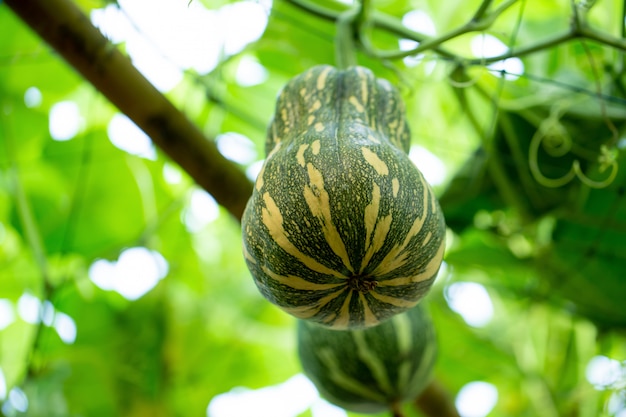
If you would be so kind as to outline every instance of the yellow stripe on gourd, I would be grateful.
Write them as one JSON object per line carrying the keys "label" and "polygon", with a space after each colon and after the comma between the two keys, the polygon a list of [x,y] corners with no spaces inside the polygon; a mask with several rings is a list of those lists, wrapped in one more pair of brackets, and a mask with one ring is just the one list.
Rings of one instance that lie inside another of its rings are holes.
{"label": "yellow stripe on gourd", "polygon": [[317,122],[314,126],[315,131],[318,132],[322,132],[324,129],[324,124],[320,122]]}
{"label": "yellow stripe on gourd", "polygon": [[375,229],[374,236],[372,240],[367,248],[365,255],[362,262],[361,271],[368,265],[370,261],[374,254],[380,250],[384,244],[387,238],[391,225],[393,218],[391,214],[380,218],[379,218]]}
{"label": "yellow stripe on gourd", "polygon": [[428,231],[424,239],[421,244],[421,247],[425,247],[430,241],[433,235],[431,231]]}
{"label": "yellow stripe on gourd", "polygon": [[303,319],[308,319],[313,317],[318,314],[323,307],[331,301],[336,298],[346,290],[343,286],[342,288],[318,300],[315,304],[311,305],[307,305],[291,307],[285,306],[281,307],[288,313],[296,317]]}
{"label": "yellow stripe on gourd", "polygon": [[262,222],[268,230],[273,241],[287,253],[291,255],[307,267],[313,271],[337,277],[344,277],[332,268],[327,267],[316,260],[300,251],[288,238],[283,226],[284,220],[279,208],[269,193],[263,193],[263,199],[265,206],[262,210]]}
{"label": "yellow stripe on gourd", "polygon": [[404,360],[398,365],[398,369],[397,384],[398,390],[402,390],[408,387],[412,387],[412,385],[409,385],[409,382],[413,366],[412,362],[408,360]]}
{"label": "yellow stripe on gourd", "polygon": [[316,155],[318,155],[320,151],[321,145],[321,144],[320,140],[315,140],[311,145],[311,149],[313,154]]}
{"label": "yellow stripe on gourd", "polygon": [[353,271],[349,259],[345,245],[333,221],[330,208],[330,200],[328,192],[324,189],[324,181],[322,173],[312,164],[308,162],[307,168],[309,179],[309,185],[305,186],[303,193],[307,204],[313,216],[319,219],[325,239],[329,246],[333,251],[342,261],[348,270]]}
{"label": "yellow stripe on gourd", "polygon": [[349,326],[350,316],[350,304],[351,300],[354,295],[354,292],[346,289],[348,292],[347,296],[337,314],[333,319],[328,321],[332,323],[332,327],[339,329],[344,329]]}
{"label": "yellow stripe on gourd", "polygon": [[[409,355],[413,347],[413,342],[411,322],[407,314],[398,314],[391,319],[392,326],[394,326],[398,349],[397,356],[405,358],[398,366],[398,370],[397,385],[400,389],[411,386],[410,383],[411,374],[413,370],[413,357]],[[425,335],[419,335],[420,339]]]}
{"label": "yellow stripe on gourd", "polygon": [[402,135],[405,129],[405,123],[400,123],[397,130],[395,131],[395,135],[393,135],[397,138],[400,138]]}
{"label": "yellow stripe on gourd", "polygon": [[322,91],[324,89],[328,75],[332,69],[332,67],[327,67],[320,73],[317,79],[316,86],[318,91]]}
{"label": "yellow stripe on gourd", "polygon": [[369,326],[373,326],[379,322],[378,318],[375,316],[371,309],[364,293],[359,291],[359,299],[363,308],[364,318],[364,323]]}
{"label": "yellow stripe on gourd", "polygon": [[[370,247],[371,243],[371,236],[374,230],[376,223],[378,219],[380,202],[381,195],[380,188],[376,183],[373,183],[372,195],[372,199],[370,203],[365,207],[364,212],[364,222],[366,230],[366,235],[365,246],[366,248]],[[368,264],[365,261],[364,264]]]}
{"label": "yellow stripe on gourd", "polygon": [[345,390],[353,393],[361,397],[366,398],[374,402],[385,403],[387,402],[386,398],[360,381],[346,374],[341,369],[343,367],[330,348],[324,348],[319,350],[318,355],[319,359],[325,366],[327,370],[329,379]]}
{"label": "yellow stripe on gourd", "polygon": [[365,110],[362,104],[355,96],[351,96],[348,100],[350,104],[352,104],[359,113],[364,113]]}
{"label": "yellow stripe on gourd", "polygon": [[[431,208],[431,212],[437,212],[438,208],[438,203],[436,199],[434,198],[432,198],[430,208]],[[425,181],[422,176],[422,182],[425,183]]]}
{"label": "yellow stripe on gourd", "polygon": [[375,169],[378,175],[384,176],[390,174],[387,166],[378,156],[378,155],[366,147],[362,147],[361,149],[363,157],[364,157],[365,161]]}
{"label": "yellow stripe on gourd", "polygon": [[248,250],[246,245],[243,245],[243,251],[244,259],[245,259],[251,263],[256,265],[256,259],[252,256]]}
{"label": "yellow stripe on gourd", "polygon": [[378,287],[391,286],[399,286],[408,285],[423,281],[432,278],[437,271],[439,269],[445,248],[445,243],[442,241],[434,257],[432,257],[427,265],[423,269],[421,273],[412,276],[395,278],[378,282]]}
{"label": "yellow stripe on gourd", "polygon": [[286,108],[282,108],[280,114],[281,114],[281,118],[285,125],[288,126],[289,126],[290,119]]}
{"label": "yellow stripe on gourd", "polygon": [[356,330],[351,333],[356,346],[356,354],[371,372],[381,391],[394,395],[394,390],[388,373],[387,368],[377,352],[373,352],[366,341],[362,330]]}
{"label": "yellow stripe on gourd", "polygon": [[316,100],[311,106],[310,110],[309,108],[309,113],[315,112],[321,108],[322,104],[320,100]]}
{"label": "yellow stripe on gourd", "polygon": [[285,276],[275,273],[265,266],[263,266],[262,269],[265,274],[272,279],[277,282],[284,285],[297,290],[311,291],[315,291],[326,290],[338,287],[345,284],[338,284],[334,283],[330,284],[321,284],[315,283],[293,275],[287,275]]}
{"label": "yellow stripe on gourd", "polygon": [[[437,343],[426,343],[425,345],[423,354],[422,354],[419,366],[417,366],[418,371],[415,373],[406,386],[412,387],[417,386],[420,384],[424,385],[427,377],[429,377],[428,373],[432,370],[431,366],[427,366],[424,364],[434,363],[437,352]],[[434,336],[430,334],[429,338],[433,338]]]}
{"label": "yellow stripe on gourd", "polygon": [[266,164],[263,164],[259,173],[257,177],[255,187],[258,192],[260,192],[264,185],[264,174],[266,166]]}
{"label": "yellow stripe on gourd", "polygon": [[402,299],[378,293],[374,290],[369,292],[371,296],[381,302],[402,308],[407,309],[411,308],[415,306],[419,300],[417,301],[409,301]]}
{"label": "yellow stripe on gourd", "polygon": [[398,178],[393,178],[392,181],[392,190],[393,196],[395,199],[398,195],[400,184]]}
{"label": "yellow stripe on gourd", "polygon": [[301,145],[300,145],[296,154],[296,159],[299,164],[303,167],[305,167],[306,163],[304,156],[304,152],[306,151],[309,146],[308,144],[303,144]]}
{"label": "yellow stripe on gourd", "polygon": [[[402,243],[394,246],[387,254],[376,269],[374,273],[377,275],[383,275],[392,271],[402,266],[406,263],[409,254],[405,251],[406,248],[414,236],[415,237],[421,231],[426,220],[428,214],[427,210],[423,210],[422,217],[416,218]],[[428,197],[429,192],[427,187],[424,187],[423,201],[428,201]]]}
{"label": "yellow stripe on gourd", "polygon": [[399,355],[408,355],[410,352],[412,347],[411,328],[411,322],[407,314],[399,314],[391,318],[391,323],[395,329],[394,335],[395,334],[397,340],[398,352]]}

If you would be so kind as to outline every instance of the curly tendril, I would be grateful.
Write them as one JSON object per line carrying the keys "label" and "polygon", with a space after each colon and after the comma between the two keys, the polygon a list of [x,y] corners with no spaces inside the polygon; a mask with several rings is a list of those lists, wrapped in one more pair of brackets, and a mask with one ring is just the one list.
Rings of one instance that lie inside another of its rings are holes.
{"label": "curly tendril", "polygon": [[573,141],[566,128],[561,124],[560,119],[562,112],[560,107],[554,107],[548,117],[542,122],[531,140],[529,151],[529,166],[531,173],[537,182],[546,187],[553,188],[562,187],[576,178],[589,187],[598,189],[607,187],[615,180],[618,170],[617,149],[602,145],[597,161],[600,165],[598,172],[602,173],[611,168],[608,177],[601,181],[592,180],[583,172],[578,159],[574,160],[569,171],[559,178],[548,178],[541,171],[538,160],[538,151],[541,144],[547,154],[553,157],[561,157],[572,151]]}

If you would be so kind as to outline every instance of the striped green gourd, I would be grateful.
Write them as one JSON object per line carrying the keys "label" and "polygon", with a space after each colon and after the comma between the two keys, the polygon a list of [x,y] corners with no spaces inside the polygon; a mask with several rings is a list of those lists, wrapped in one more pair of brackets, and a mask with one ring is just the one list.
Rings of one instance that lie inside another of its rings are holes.
{"label": "striped green gourd", "polygon": [[275,116],[269,128],[266,144],[267,157],[243,216],[242,223],[245,260],[260,291],[267,299],[298,318],[307,319],[338,329],[368,327],[415,306],[430,288],[442,261],[445,230],[443,215],[434,194],[422,175],[408,157],[410,141],[403,103],[396,89],[388,81],[375,78],[372,72],[362,67],[339,70],[329,66],[318,66],[298,75],[287,84],[278,98]]}
{"label": "striped green gourd", "polygon": [[406,312],[395,316],[379,325],[365,329],[338,331],[307,321],[299,320],[298,329],[298,347],[300,360],[305,374],[310,378],[322,395],[330,402],[351,411],[362,413],[373,413],[398,409],[403,402],[414,400],[429,382],[436,357],[437,345],[434,329],[429,315],[423,306],[419,305]]}

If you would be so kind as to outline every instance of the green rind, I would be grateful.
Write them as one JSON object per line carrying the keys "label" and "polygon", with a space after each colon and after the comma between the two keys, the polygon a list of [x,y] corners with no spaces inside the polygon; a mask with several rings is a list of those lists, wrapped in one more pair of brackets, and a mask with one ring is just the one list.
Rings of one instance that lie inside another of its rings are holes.
{"label": "green rind", "polygon": [[399,404],[416,398],[430,380],[436,357],[437,346],[433,325],[425,309],[420,305],[377,326],[362,330],[337,331],[306,321],[300,320],[298,326],[298,347],[299,355],[305,374],[311,379],[322,395],[330,402],[351,411],[362,413],[378,413],[389,409],[392,404]]}
{"label": "green rind", "polygon": [[[404,103],[397,90],[387,80],[376,78],[369,69],[362,67],[352,67],[344,71],[325,65],[319,65],[293,78],[283,89],[277,100],[276,115],[268,131],[265,149],[268,155],[279,142],[292,139],[309,128],[308,115],[318,99],[321,105],[314,113],[317,119],[334,121],[340,131],[356,121],[361,121],[364,125],[388,139],[396,147],[408,154],[410,147],[410,133],[405,117]],[[352,96],[363,106],[362,112],[350,101]]]}
{"label": "green rind", "polygon": [[262,295],[294,316],[340,329],[372,326],[412,307],[425,295],[435,278],[443,256],[445,224],[435,196],[419,171],[408,158],[408,134],[401,101],[389,84],[373,78],[372,73],[360,67],[341,72],[330,67],[317,67],[290,81],[279,98],[276,113],[266,144],[270,150],[242,219],[245,259]]}

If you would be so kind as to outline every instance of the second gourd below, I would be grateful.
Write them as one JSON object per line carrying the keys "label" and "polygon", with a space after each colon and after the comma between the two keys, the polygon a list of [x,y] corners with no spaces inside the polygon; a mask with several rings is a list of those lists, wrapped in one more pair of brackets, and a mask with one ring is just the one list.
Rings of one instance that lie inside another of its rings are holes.
{"label": "second gourd below", "polygon": [[399,314],[379,325],[362,330],[337,331],[303,320],[298,320],[298,353],[304,372],[310,379],[324,398],[330,402],[345,409],[361,413],[376,413],[388,410],[399,410],[404,402],[413,401],[425,389],[431,378],[437,355],[437,342],[434,327],[426,308],[420,304],[404,313]]}
{"label": "second gourd below", "polygon": [[293,78],[281,92],[266,143],[267,158],[259,175],[242,219],[244,254],[248,266],[261,293],[270,301],[296,317],[310,320],[336,329],[363,328],[375,325],[416,305],[432,285],[443,258],[445,230],[444,218],[435,196],[423,176],[408,157],[410,139],[403,103],[396,89],[388,81],[375,78],[370,70],[360,67],[339,70],[330,66],[317,66]]}

